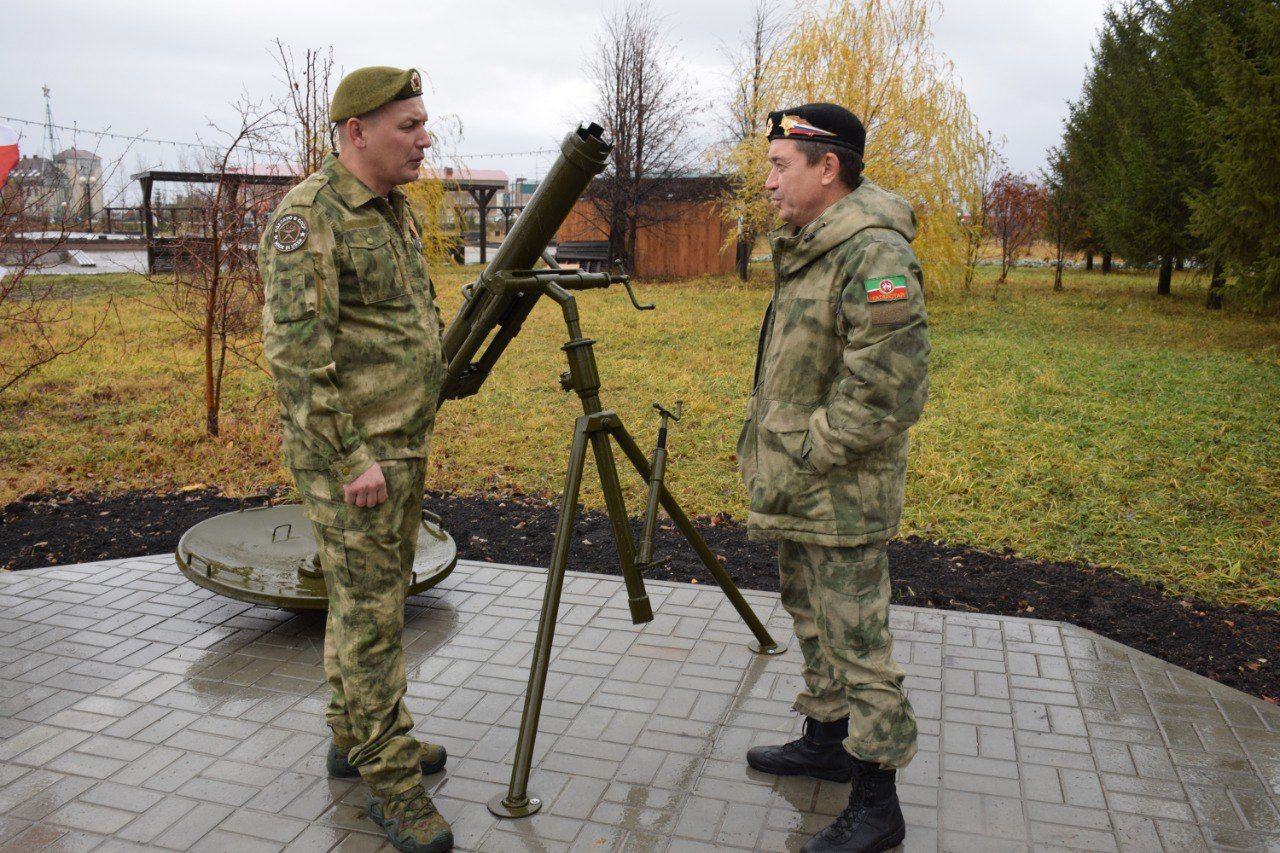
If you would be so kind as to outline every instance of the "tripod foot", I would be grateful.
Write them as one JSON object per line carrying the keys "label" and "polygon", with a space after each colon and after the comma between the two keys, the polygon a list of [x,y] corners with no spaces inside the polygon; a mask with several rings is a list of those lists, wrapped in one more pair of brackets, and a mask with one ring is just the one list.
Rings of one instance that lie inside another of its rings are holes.
{"label": "tripod foot", "polygon": [[753,653],[772,656],[781,654],[786,651],[788,646],[776,643],[768,646],[762,646],[759,640],[754,639],[748,643],[748,647]]}
{"label": "tripod foot", "polygon": [[529,816],[538,812],[542,806],[542,801],[536,797],[525,797],[520,800],[511,801],[508,794],[497,794],[487,802],[487,808],[494,815],[501,818],[519,818]]}

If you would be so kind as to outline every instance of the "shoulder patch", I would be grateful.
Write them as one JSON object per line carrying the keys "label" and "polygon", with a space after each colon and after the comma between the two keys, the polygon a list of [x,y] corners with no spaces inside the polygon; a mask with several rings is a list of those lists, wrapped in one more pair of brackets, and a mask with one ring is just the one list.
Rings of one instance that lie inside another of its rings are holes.
{"label": "shoulder patch", "polygon": [[305,244],[309,234],[309,228],[305,219],[297,214],[287,213],[277,219],[272,229],[272,244],[279,252],[286,253],[292,252],[300,248]]}
{"label": "shoulder patch", "polygon": [[905,275],[888,276],[867,278],[863,284],[870,303],[907,300],[908,294]]}

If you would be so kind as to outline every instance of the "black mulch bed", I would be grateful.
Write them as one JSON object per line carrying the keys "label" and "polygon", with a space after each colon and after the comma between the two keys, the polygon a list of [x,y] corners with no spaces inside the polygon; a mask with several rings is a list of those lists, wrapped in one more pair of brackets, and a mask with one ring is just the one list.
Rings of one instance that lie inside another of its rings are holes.
{"label": "black mulch bed", "polygon": [[[895,603],[986,613],[1033,617],[1073,623],[1241,690],[1277,703],[1280,693],[1280,613],[1241,607],[1226,607],[1171,597],[1111,570],[1043,562],[910,537],[890,544]],[[161,553],[173,550],[182,531],[206,517],[238,508],[241,502],[206,490],[162,495],[141,493],[112,496],[57,494],[30,495],[0,510],[0,568],[21,569]],[[524,565],[547,565],[558,505],[545,499],[522,497],[463,497],[432,492],[427,503],[458,543],[461,558]],[[748,542],[744,526],[724,517],[698,519],[701,532],[740,587],[773,592],[779,587],[771,544]],[[570,568],[618,575],[616,551],[606,515],[587,512],[576,528]],[[656,552],[673,557],[669,564],[646,575],[657,579],[714,584],[713,579],[668,522],[663,521]]]}

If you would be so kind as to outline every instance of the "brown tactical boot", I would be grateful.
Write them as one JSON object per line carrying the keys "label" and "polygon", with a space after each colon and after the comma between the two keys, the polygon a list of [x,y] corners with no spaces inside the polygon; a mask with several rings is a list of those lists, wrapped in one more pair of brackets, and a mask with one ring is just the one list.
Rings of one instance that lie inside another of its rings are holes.
{"label": "brown tactical boot", "polygon": [[[331,741],[326,761],[326,766],[330,776],[336,778],[354,778],[359,776],[358,769],[347,760],[347,753],[339,748],[336,743]],[[421,771],[423,775],[428,775],[441,771],[445,766],[447,759],[447,753],[444,746],[423,741],[419,743],[421,750]]]}
{"label": "brown tactical boot", "polygon": [[450,826],[439,813],[422,784],[385,799],[371,795],[369,807],[369,818],[382,827],[388,839],[396,849],[410,853],[442,853],[453,849],[453,836]]}

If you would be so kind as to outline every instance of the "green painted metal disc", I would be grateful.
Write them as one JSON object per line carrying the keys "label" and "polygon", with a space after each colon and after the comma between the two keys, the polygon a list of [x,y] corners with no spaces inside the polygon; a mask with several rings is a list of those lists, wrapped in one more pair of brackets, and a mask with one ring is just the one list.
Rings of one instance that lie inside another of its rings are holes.
{"label": "green painted metal disc", "polygon": [[[313,529],[301,505],[294,504],[244,509],[210,518],[189,529],[182,537],[176,551],[177,564],[185,576],[198,585],[237,600],[287,609],[328,609],[327,589],[315,560],[316,548]],[[413,568],[407,580],[407,596],[432,588],[447,576],[457,563],[456,543],[445,531],[424,519],[418,539]]]}

